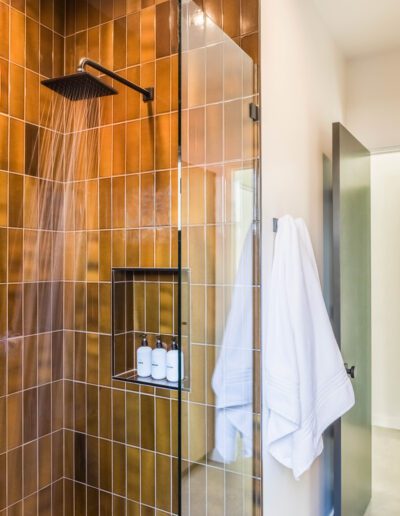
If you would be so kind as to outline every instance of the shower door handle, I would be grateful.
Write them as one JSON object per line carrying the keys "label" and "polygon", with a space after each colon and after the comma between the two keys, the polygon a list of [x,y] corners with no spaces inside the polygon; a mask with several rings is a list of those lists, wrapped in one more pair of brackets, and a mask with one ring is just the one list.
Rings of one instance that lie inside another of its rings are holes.
{"label": "shower door handle", "polygon": [[349,376],[353,379],[355,378],[355,369],[356,369],[354,365],[350,367],[348,367],[348,363],[343,364],[345,365],[346,371]]}

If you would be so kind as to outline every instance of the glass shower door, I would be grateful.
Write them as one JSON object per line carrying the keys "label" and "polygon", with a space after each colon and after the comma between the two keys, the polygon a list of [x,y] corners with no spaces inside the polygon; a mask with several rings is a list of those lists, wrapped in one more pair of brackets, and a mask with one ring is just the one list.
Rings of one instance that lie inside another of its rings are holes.
{"label": "glass shower door", "polygon": [[181,48],[181,267],[188,272],[190,279],[190,330],[187,350],[190,354],[190,389],[181,391],[181,465],[180,470],[181,514],[187,516],[209,515],[244,516],[261,513],[260,379],[259,305],[258,248],[259,237],[258,183],[256,70],[252,59],[230,38],[193,2],[183,2],[181,13],[182,33]]}

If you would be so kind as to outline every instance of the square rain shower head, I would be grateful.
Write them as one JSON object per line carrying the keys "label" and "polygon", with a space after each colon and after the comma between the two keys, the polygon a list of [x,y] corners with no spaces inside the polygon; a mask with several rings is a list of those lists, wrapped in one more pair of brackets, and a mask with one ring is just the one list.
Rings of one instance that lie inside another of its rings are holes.
{"label": "square rain shower head", "polygon": [[42,84],[72,101],[83,100],[117,94],[118,91],[104,83],[99,79],[87,72],[83,71],[77,73],[56,78],[43,80]]}

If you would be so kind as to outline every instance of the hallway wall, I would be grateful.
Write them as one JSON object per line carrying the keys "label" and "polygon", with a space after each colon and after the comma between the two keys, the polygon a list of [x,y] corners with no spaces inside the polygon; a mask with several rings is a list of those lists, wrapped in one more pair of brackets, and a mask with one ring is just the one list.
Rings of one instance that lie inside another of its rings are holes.
{"label": "hallway wall", "polygon": [[400,49],[395,50],[381,54],[373,55],[347,61],[346,66],[347,83],[346,88],[346,115],[348,128],[370,150],[400,145],[400,105],[399,101],[400,81]]}
{"label": "hallway wall", "polygon": [[398,369],[400,361],[400,347],[399,343],[400,327],[400,321],[398,313],[400,290],[400,241],[399,237],[400,221],[399,201],[400,197],[400,152],[374,155],[371,161],[371,203],[372,293],[372,361],[374,365],[372,369],[372,410],[373,424],[377,426],[400,429],[400,383]]}
{"label": "hallway wall", "polygon": [[[263,190],[262,195],[263,217],[263,300],[264,314],[262,319],[265,325],[265,311],[268,301],[268,287],[273,248],[272,218],[281,216],[287,213],[304,218],[309,228],[321,271],[323,246],[322,223],[323,198],[322,193],[323,167],[322,155],[331,156],[332,122],[344,120],[344,61],[322,23],[310,0],[268,0],[262,3],[262,87],[263,122],[262,145]],[[326,516],[331,509],[330,486],[323,481],[329,478],[330,465],[324,471],[326,455],[319,459],[299,482],[295,481],[290,471],[278,464],[264,450],[264,514],[271,514],[305,516]]]}

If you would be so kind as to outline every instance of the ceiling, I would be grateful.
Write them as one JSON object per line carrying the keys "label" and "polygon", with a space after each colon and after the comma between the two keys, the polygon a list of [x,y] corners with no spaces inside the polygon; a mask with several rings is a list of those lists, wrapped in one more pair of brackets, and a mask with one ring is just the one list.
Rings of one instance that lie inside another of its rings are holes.
{"label": "ceiling", "polygon": [[333,37],[346,56],[351,58],[380,53],[400,47],[400,0],[312,0],[315,4]]}

